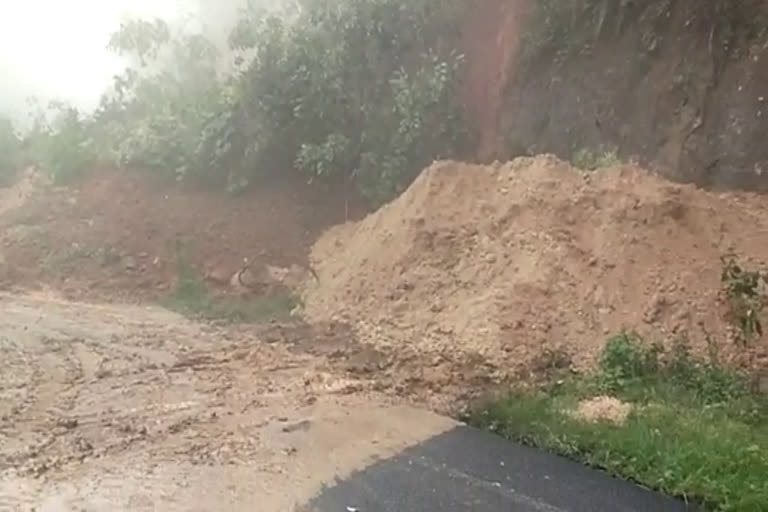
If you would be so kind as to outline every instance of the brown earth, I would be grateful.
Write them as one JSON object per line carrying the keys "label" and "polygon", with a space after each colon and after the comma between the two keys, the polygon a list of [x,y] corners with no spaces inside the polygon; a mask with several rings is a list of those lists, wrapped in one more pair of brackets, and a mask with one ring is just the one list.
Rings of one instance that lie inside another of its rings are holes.
{"label": "brown earth", "polygon": [[[686,336],[702,352],[711,336],[725,358],[737,363],[766,364],[764,339],[748,354],[734,349],[720,291],[720,256],[730,251],[755,266],[768,260],[766,200],[751,194],[716,194],[670,183],[629,165],[585,175],[549,155],[486,167],[442,162],[425,171],[401,197],[362,220],[333,227],[312,246],[311,263],[319,278],[304,281],[305,318],[286,323],[217,326],[191,321],[153,305],[173,287],[183,261],[223,289],[246,261],[269,275],[307,266],[310,246],[328,226],[359,217],[365,208],[348,191],[322,190],[297,182],[264,183],[236,198],[158,180],[148,175],[102,170],[69,187],[54,187],[33,173],[0,192],[0,290],[0,334],[0,510],[254,510],[292,510],[333,480],[451,427],[452,421],[402,404],[451,413],[468,397],[530,374],[531,369],[591,365],[607,334],[626,328],[663,341]],[[527,0],[489,0],[472,7],[461,38],[469,61],[462,94],[485,160],[547,150],[567,157],[576,149],[615,145],[622,155],[636,155],[670,169],[675,180],[764,188],[766,161],[763,79],[768,46],[738,41],[726,54],[711,45],[712,22],[699,16],[699,2],[653,0],[640,10],[668,3],[672,7],[662,28],[642,16],[628,17],[615,33],[589,34],[584,45],[563,62],[546,53],[533,63],[522,61],[520,39],[534,3]],[[661,36],[656,50],[647,52],[647,34]]]}
{"label": "brown earth", "polygon": [[401,405],[372,390],[370,376],[345,371],[355,351],[349,340],[290,326],[266,330],[246,327],[216,328],[195,323],[156,307],[77,304],[49,294],[11,295],[0,293],[0,356],[4,366],[0,382],[0,510],[25,511],[123,510],[138,511],[203,511],[218,510],[279,512],[296,510],[327,484],[453,426],[451,420]]}
{"label": "brown earth", "polygon": [[343,197],[296,184],[269,185],[236,198],[162,183],[145,176],[102,171],[71,187],[53,187],[31,172],[12,187],[0,189],[0,274],[13,293],[0,292],[0,357],[4,363],[0,387],[0,510],[190,510],[276,511],[297,510],[325,485],[453,426],[452,420],[407,406],[390,392],[399,383],[398,394],[414,397],[413,383],[394,375],[385,383],[376,372],[391,365],[391,356],[359,344],[350,329],[336,323],[307,324],[296,318],[293,322],[222,326],[191,321],[154,305],[176,279],[175,240],[184,238],[183,257],[200,271],[219,270],[225,275],[241,267],[246,256],[276,274],[302,266],[314,232],[356,211]]}
{"label": "brown earth", "polygon": [[716,194],[668,182],[630,164],[585,174],[549,155],[486,167],[441,161],[424,172],[402,196],[359,222],[333,227],[315,244],[311,256],[321,284],[310,283],[304,295],[307,319],[352,323],[361,341],[384,351],[394,351],[436,361],[437,371],[425,367],[423,375],[439,391],[468,376],[462,367],[444,363],[476,360],[474,367],[496,381],[514,377],[546,350],[567,352],[578,369],[591,365],[608,335],[627,328],[658,341],[686,337],[696,349],[704,350],[708,335],[720,342],[723,357],[734,355],[730,325],[723,319],[726,311],[721,295],[721,256],[732,252],[745,262],[768,262],[768,207],[762,197],[748,194]]}
{"label": "brown earth", "polygon": [[0,269],[0,286],[25,288],[46,286],[53,287],[73,299],[118,300],[132,302],[157,298],[167,292],[179,270],[179,260],[210,276],[225,275],[227,280],[249,260],[282,267],[305,263],[308,247],[317,235],[328,226],[361,214],[364,204],[349,192],[311,187],[297,180],[262,184],[237,197],[165,182],[144,174],[102,170],[69,187],[46,186],[38,175],[30,174],[4,193],[16,197],[23,193],[25,199],[0,217],[0,257],[5,263]]}
{"label": "brown earth", "polygon": [[[5,368],[0,383],[0,509],[102,509],[135,510],[210,510],[224,504],[233,511],[252,510],[257,495],[263,510],[286,510],[305,502],[326,483],[450,427],[450,421],[402,404],[451,413],[473,395],[490,392],[541,367],[589,367],[607,334],[626,328],[663,340],[686,335],[697,349],[704,350],[706,333],[719,342],[723,357],[735,355],[720,295],[720,256],[729,251],[754,264],[768,260],[768,231],[765,200],[752,194],[717,194],[669,182],[630,165],[585,174],[549,155],[486,166],[441,161],[425,171],[401,197],[361,220],[331,227],[307,252],[314,236],[330,223],[360,212],[341,196],[294,185],[269,185],[237,198],[156,182],[145,176],[103,171],[72,187],[51,187],[32,174],[0,193],[0,274],[13,293],[0,293],[0,353]],[[304,319],[258,325],[212,325],[190,321],[153,305],[172,286],[178,270],[176,240],[182,239],[181,256],[203,273],[224,266],[223,277],[240,268],[244,258],[255,258],[276,275],[309,263],[318,274],[303,281]]]}
{"label": "brown earth", "polygon": [[478,136],[478,157],[484,162],[498,151],[501,116],[505,90],[510,79],[509,75],[514,69],[514,59],[518,56],[520,41],[519,34],[529,7],[527,0],[486,0],[472,5],[471,12],[462,28],[461,47],[468,57],[461,90],[461,94],[472,128]]}

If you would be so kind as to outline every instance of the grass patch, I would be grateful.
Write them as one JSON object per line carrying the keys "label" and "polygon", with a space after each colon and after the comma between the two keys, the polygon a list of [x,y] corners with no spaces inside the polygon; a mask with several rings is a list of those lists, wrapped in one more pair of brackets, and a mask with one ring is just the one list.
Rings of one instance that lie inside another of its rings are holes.
{"label": "grass patch", "polygon": [[231,296],[227,295],[219,296],[211,294],[202,278],[188,266],[180,264],[177,283],[173,290],[161,303],[165,307],[189,317],[207,320],[221,320],[233,323],[253,323],[274,320],[285,320],[289,318],[291,312],[299,305],[299,301],[293,294],[286,292],[279,292],[261,296]]}
{"label": "grass patch", "polygon": [[[648,346],[635,336],[625,334],[610,338],[603,352],[598,369],[592,374],[574,377],[537,390],[515,391],[506,397],[474,410],[466,419],[471,424],[494,431],[507,438],[554,452],[654,489],[704,505],[706,510],[729,511],[764,511],[768,502],[768,399],[752,392],[746,377],[711,362],[693,357],[682,343],[667,351],[658,346]],[[615,397],[632,405],[632,412],[623,424],[578,419],[571,413],[583,400],[604,395]]]}
{"label": "grass patch", "polygon": [[618,153],[616,149],[595,151],[586,148],[582,148],[575,151],[571,158],[572,165],[578,169],[589,172],[618,165],[621,163]]}

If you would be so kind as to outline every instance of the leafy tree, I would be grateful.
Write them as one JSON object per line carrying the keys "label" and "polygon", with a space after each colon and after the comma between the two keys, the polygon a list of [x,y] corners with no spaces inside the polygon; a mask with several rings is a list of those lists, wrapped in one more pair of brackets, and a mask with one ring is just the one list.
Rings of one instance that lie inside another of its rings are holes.
{"label": "leafy tree", "polygon": [[292,164],[311,178],[357,178],[362,190],[375,200],[389,196],[431,158],[452,156],[463,141],[461,114],[454,87],[462,57],[453,50],[454,39],[444,34],[457,34],[458,5],[421,0],[405,3],[394,0],[301,1],[289,16],[254,10],[247,11],[229,39],[233,47],[251,52],[253,59],[241,77],[240,119],[249,144],[244,148],[232,147],[255,159],[244,167],[264,167],[268,161],[286,167]]}
{"label": "leafy tree", "polygon": [[175,174],[180,178],[195,171],[195,155],[204,126],[211,113],[223,109],[225,99],[222,93],[216,70],[217,49],[208,41],[198,34],[173,33],[166,23],[160,20],[149,22],[139,20],[124,24],[111,38],[110,47],[120,55],[128,57],[137,64],[114,78],[112,89],[102,99],[101,104],[94,117],[101,127],[98,143],[99,151],[118,164],[152,169]]}
{"label": "leafy tree", "polygon": [[24,160],[26,164],[35,166],[48,174],[57,183],[67,182],[88,170],[95,158],[91,133],[93,129],[91,121],[83,117],[77,109],[63,102],[53,101],[45,109],[38,107],[30,130],[25,134],[24,141],[25,151]]}
{"label": "leafy tree", "polygon": [[94,114],[86,119],[73,110],[60,110],[56,126],[39,126],[36,132],[38,158],[57,175],[73,176],[73,168],[98,158],[128,167],[153,170],[183,179],[205,180],[235,190],[266,174],[300,172],[310,180],[353,180],[374,200],[389,198],[433,158],[453,156],[465,146],[466,134],[454,88],[463,57],[454,50],[462,2],[422,0],[294,0],[279,8],[263,9],[250,2],[230,34],[227,55],[237,54],[236,65],[222,73],[222,52],[201,34],[173,29],[161,20],[134,20],[123,24],[110,40],[109,48],[131,64],[115,80]]}

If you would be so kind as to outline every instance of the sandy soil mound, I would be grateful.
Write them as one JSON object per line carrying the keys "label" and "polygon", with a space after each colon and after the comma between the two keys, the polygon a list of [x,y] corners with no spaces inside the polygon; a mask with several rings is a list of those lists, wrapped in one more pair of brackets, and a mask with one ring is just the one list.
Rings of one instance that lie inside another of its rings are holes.
{"label": "sandy soil mound", "polygon": [[720,293],[721,255],[732,251],[745,261],[768,262],[768,205],[762,197],[745,194],[717,194],[670,183],[632,166],[620,166],[587,175],[548,155],[487,167],[440,161],[425,171],[401,197],[359,222],[331,228],[314,246],[312,256],[321,285],[310,284],[304,295],[309,319],[332,319],[351,322],[364,342],[394,349],[448,357],[479,356],[503,373],[513,372],[548,348],[562,347],[570,353],[576,366],[590,365],[608,333],[628,328],[662,340],[686,334],[696,347],[705,345],[704,329],[718,340],[728,336]]}

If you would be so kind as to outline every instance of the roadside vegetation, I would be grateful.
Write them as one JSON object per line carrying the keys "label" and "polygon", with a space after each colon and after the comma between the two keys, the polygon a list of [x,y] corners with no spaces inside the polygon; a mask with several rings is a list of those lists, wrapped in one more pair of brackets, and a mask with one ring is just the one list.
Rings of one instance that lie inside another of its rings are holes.
{"label": "roadside vegetation", "polygon": [[[351,181],[375,204],[395,196],[432,159],[468,156],[474,145],[457,92],[464,61],[458,42],[466,1],[435,2],[428,0],[295,0],[267,10],[251,4],[242,10],[223,48],[194,30],[171,26],[158,19],[127,20],[111,37],[107,48],[128,61],[129,67],[114,79],[95,112],[85,113],[58,101],[48,105],[30,104],[31,126],[20,139],[5,121],[0,128],[0,179],[9,180],[9,173],[23,165],[35,165],[61,184],[78,176],[98,163],[162,174],[171,179],[200,181],[235,192],[265,177],[296,172],[308,180]],[[639,22],[646,30],[637,36],[638,59],[651,57],[663,43],[674,1],[641,2],[597,0],[535,2],[523,35],[522,65],[533,66],[540,62],[562,63],[595,45],[600,39],[620,37]],[[730,50],[743,39],[762,43],[768,35],[765,19],[732,0],[720,0],[703,5],[691,22],[711,36],[712,48]],[[572,156],[576,166],[590,170],[617,160],[616,150],[584,150],[576,143]]]}
{"label": "roadside vegetation", "polygon": [[[0,125],[0,150],[11,144],[15,149],[3,158],[15,158],[22,143],[25,147],[23,163],[39,167],[59,182],[66,182],[99,163],[163,174],[175,180],[197,180],[235,192],[262,177],[283,173],[300,173],[309,180],[353,181],[370,200],[379,201],[393,196],[432,159],[455,156],[466,147],[467,135],[455,89],[463,58],[455,49],[462,2],[454,0],[437,4],[427,0],[402,3],[398,0],[299,0],[286,4],[282,11],[245,8],[230,35],[228,48],[219,48],[198,33],[175,29],[160,20],[134,20],[124,23],[111,37],[108,48],[131,63],[103,96],[96,112],[85,114],[65,104],[31,105],[32,126],[21,141],[10,137],[13,128]],[[19,162],[2,162],[2,169],[17,167]]]}
{"label": "roadside vegetation", "polygon": [[215,294],[209,290],[201,276],[192,268],[180,260],[177,267],[177,280],[173,289],[161,302],[166,308],[192,318],[230,323],[255,323],[267,321],[288,320],[292,313],[300,304],[299,299],[287,290],[260,295],[249,294],[245,295]]}
{"label": "roadside vegetation", "polygon": [[[738,371],[720,362],[716,342],[712,342],[707,356],[695,355],[683,339],[667,345],[649,343],[632,333],[620,333],[607,341],[595,370],[587,374],[553,373],[543,386],[513,390],[507,396],[475,408],[466,418],[473,425],[494,431],[507,438],[550,451],[607,471],[615,475],[717,511],[763,511],[768,500],[768,396],[762,393],[765,383],[761,375]],[[765,293],[766,273],[744,269],[731,258],[724,258],[722,281],[730,309],[730,319],[738,333],[738,349],[746,350],[762,333],[761,314],[767,297]]]}
{"label": "roadside vegetation", "polygon": [[21,165],[21,141],[19,136],[15,131],[12,122],[8,119],[0,118],[0,186],[7,185],[12,179],[15,173]]}

